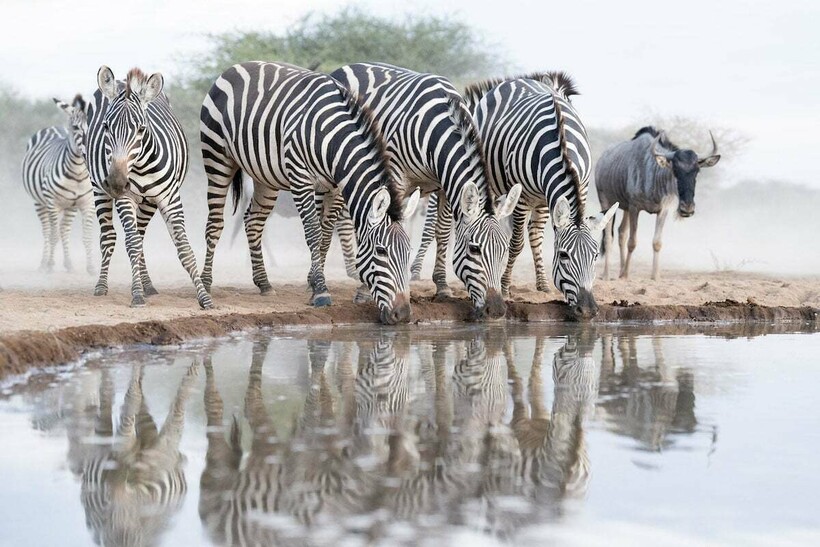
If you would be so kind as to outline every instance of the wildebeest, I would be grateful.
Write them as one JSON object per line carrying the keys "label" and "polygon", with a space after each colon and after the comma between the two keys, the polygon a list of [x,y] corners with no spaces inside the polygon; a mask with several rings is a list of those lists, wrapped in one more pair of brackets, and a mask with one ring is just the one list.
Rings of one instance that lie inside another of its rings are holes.
{"label": "wildebeest", "polygon": [[[701,157],[692,150],[679,148],[669,140],[664,132],[649,125],[640,129],[630,141],[620,143],[605,150],[596,164],[595,181],[601,207],[606,210],[617,201],[624,213],[619,230],[620,278],[628,278],[631,257],[636,245],[637,222],[639,212],[644,211],[657,215],[653,244],[654,249],[652,279],[659,280],[659,253],[662,245],[661,233],[668,214],[677,205],[678,214],[684,218],[692,216],[695,211],[694,196],[697,176],[701,168],[712,167],[719,161],[718,147],[711,131],[712,151],[707,157]],[[609,256],[614,230],[614,217],[604,230],[602,251],[605,255],[604,279],[609,279]],[[624,243],[629,233],[628,254]]]}

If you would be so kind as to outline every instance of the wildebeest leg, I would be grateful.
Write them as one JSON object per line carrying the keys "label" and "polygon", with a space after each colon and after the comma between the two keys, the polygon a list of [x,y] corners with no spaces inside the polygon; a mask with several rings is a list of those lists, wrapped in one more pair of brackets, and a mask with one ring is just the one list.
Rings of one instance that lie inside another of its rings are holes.
{"label": "wildebeest leg", "polygon": [[604,236],[604,248],[605,252],[604,257],[604,261],[603,280],[610,280],[609,274],[610,258],[614,251],[613,244],[615,217],[614,215],[607,224],[604,229],[603,238]]}
{"label": "wildebeest leg", "polygon": [[632,255],[636,246],[637,226],[638,215],[640,211],[635,208],[630,208],[628,212],[629,218],[629,226],[630,228],[626,259],[623,270],[620,277],[624,279],[628,279],[630,262]]}
{"label": "wildebeest leg", "polygon": [[549,215],[549,208],[545,205],[535,208],[531,216],[528,228],[528,235],[536,273],[536,290],[544,292],[549,292],[550,286],[544,265],[543,256],[543,249],[544,231]]}
{"label": "wildebeest leg", "polygon": [[624,211],[622,219],[619,228],[619,238],[618,236],[619,244],[620,268],[619,274],[622,278],[626,261],[626,248],[627,238],[629,234],[629,215],[627,211]]}
{"label": "wildebeest leg", "polygon": [[659,255],[662,245],[662,232],[668,213],[668,209],[664,209],[657,215],[656,222],[655,231],[653,239],[653,249],[654,253],[653,257],[652,280],[657,280],[660,278],[659,273]]}

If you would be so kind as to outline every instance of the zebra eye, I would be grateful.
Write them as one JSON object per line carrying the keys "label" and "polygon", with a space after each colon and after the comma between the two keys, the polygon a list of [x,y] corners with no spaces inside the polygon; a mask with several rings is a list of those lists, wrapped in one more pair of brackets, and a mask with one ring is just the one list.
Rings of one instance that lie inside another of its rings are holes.
{"label": "zebra eye", "polygon": [[387,255],[387,251],[386,247],[382,246],[377,246],[376,245],[375,250],[376,255],[382,257],[386,257]]}
{"label": "zebra eye", "polygon": [[570,258],[569,254],[565,251],[559,251],[558,256],[559,260],[562,262],[569,262]]}
{"label": "zebra eye", "polygon": [[472,254],[479,254],[480,252],[480,247],[479,245],[474,243],[470,243],[468,246],[469,252]]}

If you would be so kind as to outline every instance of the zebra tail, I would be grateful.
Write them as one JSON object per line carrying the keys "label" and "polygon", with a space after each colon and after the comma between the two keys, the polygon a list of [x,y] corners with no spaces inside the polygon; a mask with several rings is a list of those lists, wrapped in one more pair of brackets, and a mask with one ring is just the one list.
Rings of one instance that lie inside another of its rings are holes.
{"label": "zebra tail", "polygon": [[233,177],[231,185],[232,187],[232,194],[234,207],[233,212],[234,216],[236,214],[239,204],[241,200],[242,190],[242,170],[238,168]]}

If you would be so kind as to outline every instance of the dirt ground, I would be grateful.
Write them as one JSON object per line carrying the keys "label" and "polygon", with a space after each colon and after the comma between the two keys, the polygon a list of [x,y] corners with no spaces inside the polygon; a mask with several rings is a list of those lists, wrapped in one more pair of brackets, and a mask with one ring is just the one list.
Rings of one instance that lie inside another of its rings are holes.
{"label": "dirt ground", "polygon": [[[201,311],[196,304],[194,289],[189,285],[177,282],[169,289],[157,284],[161,294],[150,298],[147,307],[136,309],[129,308],[130,296],[128,285],[114,285],[106,298],[91,296],[92,282],[71,278],[62,289],[41,287],[23,289],[12,286],[0,292],[0,336],[21,331],[53,331],[70,327],[173,320],[184,317],[215,317],[232,314],[285,313],[312,313],[316,311],[308,305],[309,296],[302,283],[275,284],[276,294],[260,295],[253,285],[214,286],[213,294],[216,310]],[[647,272],[639,270],[628,280],[596,281],[594,293],[599,304],[624,303],[652,306],[698,305],[727,300],[764,306],[809,307],[820,308],[820,278],[792,278],[733,272],[707,273],[670,272],[660,281],[651,281]],[[513,302],[539,304],[561,299],[556,289],[546,293],[535,291],[534,284],[518,283],[513,286]],[[350,303],[357,285],[351,280],[336,279],[329,282],[335,304]],[[411,294],[424,300],[434,294],[432,281],[422,281],[411,284]],[[466,298],[466,294],[453,279],[451,285],[457,298]],[[344,317],[334,313],[335,320],[344,321]],[[430,319],[416,313],[418,320]],[[358,320],[352,315],[351,323]]]}

